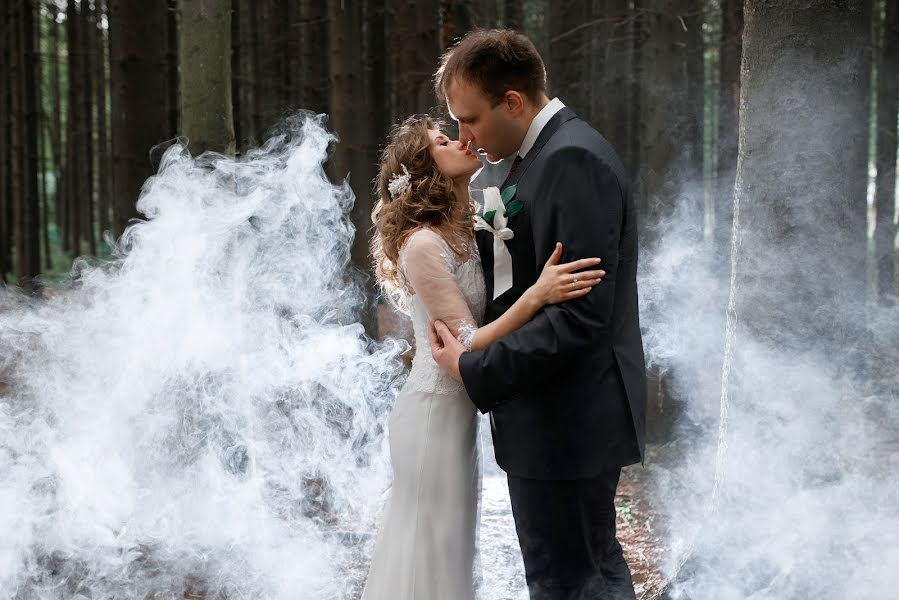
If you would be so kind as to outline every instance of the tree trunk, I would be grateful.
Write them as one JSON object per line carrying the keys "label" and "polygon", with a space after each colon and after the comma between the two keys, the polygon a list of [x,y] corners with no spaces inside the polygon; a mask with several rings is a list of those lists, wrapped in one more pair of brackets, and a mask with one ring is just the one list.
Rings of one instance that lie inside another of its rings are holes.
{"label": "tree trunk", "polygon": [[129,220],[138,216],[136,205],[142,184],[153,172],[149,155],[151,148],[173,134],[169,127],[170,120],[167,51],[167,23],[166,4],[141,0],[109,0],[110,71],[112,108],[113,223],[116,237],[121,235]]}
{"label": "tree trunk", "polygon": [[94,66],[97,59],[97,41],[95,33],[96,25],[95,12],[92,2],[81,0],[81,41],[85,48],[82,58],[81,72],[83,79],[82,105],[79,113],[82,119],[82,124],[84,145],[81,153],[84,158],[85,172],[84,170],[85,186],[83,221],[83,236],[88,245],[89,253],[93,256],[97,254],[95,229],[94,225],[96,221],[94,196],[95,186],[94,178],[95,148],[93,137],[97,127],[98,115],[94,115],[95,71]]}
{"label": "tree trunk", "polygon": [[190,139],[189,146],[191,153],[196,156],[207,150],[234,155],[235,145],[231,102],[230,59],[230,0],[182,0],[179,5],[181,18],[179,35],[180,65],[181,130]]}
{"label": "tree trunk", "polygon": [[692,53],[696,52],[694,37],[697,24],[691,17],[695,12],[695,0],[639,0],[636,7],[639,17],[639,37],[640,117],[638,123],[640,182],[638,198],[641,229],[641,242],[645,245],[652,245],[655,225],[668,218],[679,203],[688,202],[698,233],[702,232],[701,177],[695,171],[698,128],[696,123],[697,111],[692,105],[690,76],[695,69],[691,67]]}
{"label": "tree trunk", "polygon": [[[21,3],[9,3],[6,18],[7,28],[8,59],[9,105],[8,122],[10,142],[10,162],[8,176],[10,180],[9,210],[10,242],[10,257],[14,258],[19,235],[19,225],[18,218],[24,192],[23,188],[25,180],[24,169],[24,115],[23,98],[24,94],[23,45],[20,40],[22,26]],[[9,264],[14,276],[14,281],[18,282],[18,260]]]}
{"label": "tree trunk", "polygon": [[285,4],[285,35],[284,50],[286,54],[285,59],[285,105],[292,112],[301,107],[302,73],[302,41],[301,34],[303,30],[301,4],[300,0],[293,0]]}
{"label": "tree trunk", "polygon": [[[278,104],[275,122],[285,117],[287,108],[290,104],[290,87],[289,54],[291,46],[290,25],[289,20],[291,16],[290,3],[282,0],[274,0],[274,15],[277,25],[275,31],[277,35],[276,50],[277,54],[276,69],[277,74],[276,85]],[[355,34],[360,37],[363,31],[359,29]]]}
{"label": "tree trunk", "polygon": [[51,152],[55,176],[54,194],[55,220],[57,232],[61,234],[63,227],[62,192],[62,176],[65,170],[63,163],[64,154],[63,137],[62,108],[59,61],[60,47],[60,26],[57,22],[58,12],[54,5],[50,5],[49,40],[49,63],[50,103],[51,109],[50,122],[50,136]]}
{"label": "tree trunk", "polygon": [[859,0],[836,3],[826,0],[809,0],[798,6],[755,0],[746,0],[742,70],[739,158],[736,183],[734,231],[740,238],[734,264],[734,312],[741,325],[760,343],[802,354],[812,348],[843,354],[864,314],[864,286],[866,255],[866,186],[867,182],[870,51],[870,13],[866,2]]}
{"label": "tree trunk", "polygon": [[593,0],[584,4],[590,7],[585,16],[585,20],[575,26],[585,31],[584,51],[586,63],[585,67],[586,75],[584,84],[586,91],[585,104],[579,116],[600,131],[605,131],[608,124],[606,112],[611,95],[606,77],[609,67],[606,47],[610,39],[611,19],[609,13],[609,0]]}
{"label": "tree trunk", "polygon": [[[369,136],[371,130],[365,121],[366,113],[358,108],[369,103],[369,94],[365,87],[365,62],[363,54],[362,38],[359,34],[363,29],[363,8],[361,3],[329,3],[329,16],[330,70],[332,95],[331,124],[339,139],[335,149],[334,166],[337,176],[341,178],[349,174],[349,181],[355,196],[355,202],[350,216],[357,232],[351,249],[351,259],[356,268],[367,275],[367,289],[372,293],[374,289],[369,254],[372,203],[371,194],[371,182],[375,175],[374,165],[376,158],[368,153],[372,145]],[[371,334],[375,334],[373,318],[365,318],[365,324]]]}
{"label": "tree trunk", "polygon": [[721,36],[719,50],[720,55],[718,144],[716,186],[716,191],[713,203],[713,249],[717,264],[729,270],[731,254],[731,234],[733,223],[733,200],[738,148],[738,116],[740,97],[740,65],[742,53],[743,15],[743,0],[721,0]]}
{"label": "tree trunk", "polygon": [[[636,23],[635,56],[638,89],[634,104],[639,107],[635,137],[638,146],[632,150],[630,160],[639,170],[635,173],[641,245],[651,249],[656,243],[660,225],[672,217],[676,210],[684,210],[690,221],[694,243],[701,244],[704,220],[703,197],[701,121],[703,117],[701,19],[697,0],[638,0],[635,4]],[[669,441],[679,414],[668,393],[668,385],[659,369],[651,369],[648,375],[647,435],[652,441]]]}
{"label": "tree trunk", "polygon": [[[390,125],[388,118],[390,112],[387,105],[387,82],[386,9],[385,0],[367,0],[366,15],[365,44],[364,48],[367,73],[366,89],[370,95],[367,103],[370,134],[370,145],[369,152],[372,162],[377,161],[378,148],[386,139]],[[366,229],[372,225],[369,218]]]}
{"label": "tree trunk", "polygon": [[45,80],[44,67],[44,61],[41,50],[41,43],[44,20],[42,7],[38,4],[35,8],[34,33],[38,58],[35,65],[36,88],[38,113],[39,122],[37,127],[38,143],[38,165],[40,186],[39,197],[39,211],[40,216],[38,225],[41,253],[44,259],[42,263],[48,270],[52,267],[50,251],[49,228],[48,156],[47,148],[49,136],[50,125],[46,107],[45,96],[43,85]]}
{"label": "tree trunk", "polygon": [[897,142],[897,114],[899,110],[899,4],[887,0],[880,55],[877,89],[877,127],[875,207],[876,213],[874,235],[878,298],[883,302],[889,302],[896,294],[895,273],[895,250],[897,226],[894,219],[895,211]]}
{"label": "tree trunk", "polygon": [[470,6],[471,16],[472,22],[476,27],[488,29],[500,26],[499,17],[499,5],[497,0],[477,0],[469,1],[462,3]]}
{"label": "tree trunk", "polygon": [[705,0],[690,0],[685,3],[681,17],[686,30],[687,44],[686,68],[687,88],[687,121],[685,125],[687,158],[687,180],[696,183],[695,190],[686,192],[696,211],[697,223],[697,239],[703,238],[704,213],[704,186],[698,184],[704,183],[704,161],[705,81],[703,25],[704,21],[704,12],[703,7]]}
{"label": "tree trunk", "polygon": [[[166,137],[174,136],[180,129],[179,57],[178,40],[178,0],[166,0],[167,4],[165,19],[166,49],[165,63],[167,96],[167,111],[168,117]],[[155,163],[154,170],[158,167]]]}
{"label": "tree trunk", "polygon": [[237,8],[232,17],[234,25],[232,29],[232,45],[234,54],[232,62],[232,74],[233,114],[235,129],[235,138],[239,148],[246,148],[257,143],[256,117],[258,110],[255,104],[255,54],[257,50],[255,46],[255,16],[256,4],[247,0],[233,0],[233,6]]}
{"label": "tree trunk", "polygon": [[302,63],[303,71],[301,75],[302,87],[302,108],[318,113],[323,113],[327,111],[329,102],[328,89],[328,57],[324,51],[328,47],[327,6],[325,0],[301,0],[301,21],[300,36],[302,51]]}
{"label": "tree trunk", "polygon": [[245,131],[242,126],[243,107],[242,102],[242,86],[241,82],[243,74],[240,57],[242,40],[241,36],[242,12],[240,0],[231,0],[231,46],[230,51],[231,75],[232,116],[235,134],[236,151],[239,155],[244,147],[244,139]]}
{"label": "tree trunk", "polygon": [[634,38],[633,15],[629,0],[594,0],[594,14],[600,21],[594,28],[595,34],[593,56],[594,70],[598,71],[591,87],[591,113],[596,117],[596,127],[610,142],[622,158],[629,176],[634,177],[636,173],[636,148],[635,133],[637,113],[634,101]]}
{"label": "tree trunk", "polygon": [[523,31],[524,25],[524,5],[523,0],[505,0],[504,5],[504,20],[506,28],[518,31]]}
{"label": "tree trunk", "polygon": [[105,30],[101,25],[102,17],[106,12],[105,7],[105,1],[98,0],[97,7],[97,21],[92,32],[96,38],[95,46],[96,52],[94,67],[94,94],[97,111],[97,136],[98,186],[97,191],[99,223],[100,231],[104,232],[110,230],[110,189],[109,158],[110,154],[108,134],[109,130],[107,100],[108,81],[107,76],[107,48]]}
{"label": "tree trunk", "polygon": [[593,104],[591,100],[593,77],[598,73],[593,69],[595,57],[592,28],[583,24],[594,22],[593,3],[579,0],[557,0],[548,5],[546,18],[549,46],[546,61],[549,97],[559,96],[561,100],[594,127],[598,126],[597,115],[593,114]]}
{"label": "tree trunk", "polygon": [[285,21],[286,15],[282,14],[283,2],[272,0],[256,1],[255,15],[256,19],[254,26],[258,36],[254,54],[256,61],[255,93],[258,111],[257,124],[260,136],[264,136],[281,117],[286,104],[284,81],[286,70],[284,66],[286,39]]}
{"label": "tree trunk", "polygon": [[0,175],[0,226],[0,288],[7,280],[7,275],[11,270],[12,223],[13,181],[12,173],[13,159],[11,152],[13,122],[11,96],[15,93],[16,85],[11,66],[13,11],[11,3],[2,10],[0,24],[0,72],[9,76],[0,77]]}
{"label": "tree trunk", "polygon": [[31,0],[21,0],[18,4],[18,10],[14,24],[17,47],[14,53],[18,55],[17,68],[12,74],[19,77],[17,130],[21,182],[20,193],[15,199],[14,210],[15,234],[15,268],[18,286],[27,291],[34,292],[38,289],[34,279],[40,272],[40,238],[38,156],[39,114],[36,74],[36,65],[38,58],[34,25],[35,9]]}
{"label": "tree trunk", "polygon": [[549,39],[547,23],[547,16],[549,0],[523,0],[524,6],[524,13],[526,16],[524,23],[524,33],[531,39],[538,51],[546,62],[549,55]]}
{"label": "tree trunk", "polygon": [[[362,30],[362,6],[358,3],[349,4],[329,3],[329,9],[330,79],[333,92],[330,111],[331,125],[339,139],[334,156],[337,175],[342,179],[348,172],[356,200],[352,216],[358,232],[367,230],[363,218],[370,215],[369,187],[372,170],[368,165],[372,160],[364,154],[368,142],[364,111],[359,110],[360,103],[364,105],[367,96],[364,84],[364,63],[362,53],[362,40],[358,33]],[[364,267],[367,263],[367,245],[354,244],[353,261]],[[364,236],[357,235],[357,241]]]}
{"label": "tree trunk", "polygon": [[437,104],[433,93],[432,76],[440,54],[437,23],[438,23],[437,4],[410,0],[390,0],[388,4],[389,26],[391,45],[389,60],[391,81],[390,87],[391,123],[413,114],[427,112]]}
{"label": "tree trunk", "polygon": [[83,89],[80,66],[83,47],[81,42],[79,21],[80,17],[75,0],[68,0],[66,14],[67,51],[67,84],[68,88],[66,125],[67,129],[65,185],[65,227],[63,237],[63,250],[75,256],[81,255],[81,200],[83,196],[84,157],[80,155],[84,145],[83,140],[82,119],[78,111],[82,104],[81,96]]}
{"label": "tree trunk", "polygon": [[266,88],[264,63],[266,59],[265,44],[265,11],[261,2],[253,0],[253,5],[250,11],[250,16],[252,20],[253,50],[252,54],[253,60],[253,129],[260,138],[265,133],[265,110],[267,103],[265,96]]}
{"label": "tree trunk", "polygon": [[462,0],[441,0],[439,9],[440,33],[440,37],[439,44],[441,49],[446,50],[465,35],[472,28],[473,22],[473,17],[469,3]]}

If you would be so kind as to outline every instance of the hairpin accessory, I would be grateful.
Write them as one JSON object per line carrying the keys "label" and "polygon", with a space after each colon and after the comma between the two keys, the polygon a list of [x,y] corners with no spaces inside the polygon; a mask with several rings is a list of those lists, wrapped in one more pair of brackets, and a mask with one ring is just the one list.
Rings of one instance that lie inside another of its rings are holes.
{"label": "hairpin accessory", "polygon": [[397,198],[410,184],[410,173],[404,164],[400,164],[404,175],[392,174],[388,186],[388,190],[392,199]]}

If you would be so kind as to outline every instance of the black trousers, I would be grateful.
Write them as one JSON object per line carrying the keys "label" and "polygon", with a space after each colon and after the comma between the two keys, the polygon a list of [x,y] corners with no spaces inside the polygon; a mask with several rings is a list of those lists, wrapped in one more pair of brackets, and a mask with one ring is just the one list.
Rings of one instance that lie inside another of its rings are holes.
{"label": "black trousers", "polygon": [[635,600],[631,574],[616,536],[614,497],[621,471],[618,467],[593,478],[567,481],[546,481],[509,476],[508,481],[513,514],[524,561],[526,576],[531,600]]}

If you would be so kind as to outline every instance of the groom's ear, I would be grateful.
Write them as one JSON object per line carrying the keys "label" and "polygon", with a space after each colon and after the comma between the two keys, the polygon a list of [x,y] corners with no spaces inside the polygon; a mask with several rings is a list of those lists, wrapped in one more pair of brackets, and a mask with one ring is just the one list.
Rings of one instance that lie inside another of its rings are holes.
{"label": "groom's ear", "polygon": [[514,90],[507,90],[503,96],[502,102],[505,106],[505,107],[513,117],[519,116],[524,110],[524,99],[521,93]]}

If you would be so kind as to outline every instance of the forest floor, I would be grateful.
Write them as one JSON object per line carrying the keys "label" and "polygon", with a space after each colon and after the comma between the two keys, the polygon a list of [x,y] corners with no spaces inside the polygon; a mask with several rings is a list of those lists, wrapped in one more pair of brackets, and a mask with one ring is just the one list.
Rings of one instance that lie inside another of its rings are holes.
{"label": "forest floor", "polygon": [[[631,571],[638,600],[652,600],[663,587],[665,580],[660,567],[668,549],[663,544],[661,515],[653,509],[650,502],[652,469],[639,465],[624,468],[616,495],[617,536]],[[518,600],[525,597],[523,575],[509,565],[521,564],[509,506],[504,475],[494,473],[485,477],[483,494],[481,551],[484,571],[488,574],[500,569],[502,582],[492,582],[490,595],[501,594],[495,598],[481,594],[483,600]],[[348,577],[352,584],[351,598],[360,598],[367,565],[367,555],[371,548],[372,537],[367,535],[366,551],[356,553],[352,564],[348,566]],[[646,465],[663,462],[667,451],[664,447],[647,446]],[[187,586],[182,597],[187,600],[204,600],[208,597],[205,591]],[[0,380],[0,395],[4,392],[5,384]],[[496,539],[484,539],[488,536]]]}
{"label": "forest floor", "polygon": [[[637,600],[654,600],[666,582],[660,568],[669,550],[664,545],[662,533],[662,517],[650,502],[653,471],[650,465],[663,465],[672,451],[669,447],[647,446],[646,466],[636,465],[623,469],[615,500],[617,517],[617,536],[631,571]],[[527,596],[520,555],[508,498],[506,478],[495,465],[484,474],[480,523],[480,570],[484,579],[478,596],[479,600],[525,600]],[[349,598],[359,600],[367,571],[372,539],[369,539],[346,567],[352,586]],[[487,465],[493,462],[485,458]]]}
{"label": "forest floor", "polygon": [[[647,600],[660,591],[665,582],[660,567],[667,550],[662,543],[659,518],[650,505],[650,470],[639,465],[623,469],[616,496],[617,530],[617,537],[623,548],[625,557],[631,570],[637,598]],[[647,446],[647,463],[654,461],[660,451],[657,447]]]}

